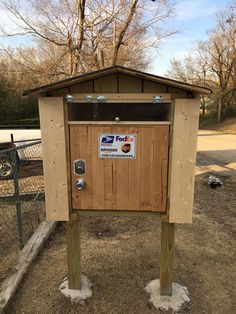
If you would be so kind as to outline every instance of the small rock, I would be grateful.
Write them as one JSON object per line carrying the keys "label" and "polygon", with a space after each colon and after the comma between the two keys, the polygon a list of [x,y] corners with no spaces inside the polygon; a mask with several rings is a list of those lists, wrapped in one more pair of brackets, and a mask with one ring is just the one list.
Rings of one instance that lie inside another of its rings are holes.
{"label": "small rock", "polygon": [[213,189],[214,189],[223,185],[223,183],[221,179],[215,175],[211,174],[212,175],[209,175],[208,180],[208,184],[212,190]]}

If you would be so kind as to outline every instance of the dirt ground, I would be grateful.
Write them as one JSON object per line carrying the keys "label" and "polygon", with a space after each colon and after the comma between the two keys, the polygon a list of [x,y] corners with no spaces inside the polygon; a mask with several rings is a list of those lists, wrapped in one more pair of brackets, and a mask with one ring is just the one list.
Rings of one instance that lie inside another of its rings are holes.
{"label": "dirt ground", "polygon": [[[16,218],[16,207],[14,201],[9,199],[4,201],[0,198],[0,285],[4,280],[4,279],[14,271],[14,267],[16,266],[19,252],[20,252],[20,246],[19,237]],[[38,226],[40,221],[44,220],[44,201],[39,199],[34,201],[30,200],[27,201],[25,200],[21,202],[21,211],[22,223],[23,239],[26,243]]]}
{"label": "dirt ground", "polygon": [[[162,313],[150,304],[144,288],[150,281],[159,277],[160,239],[160,220],[151,218],[90,218],[82,218],[81,242],[82,246],[82,271],[93,283],[93,297],[84,304],[71,304],[64,296],[59,293],[58,288],[66,274],[66,257],[65,230],[64,225],[60,226],[43,252],[29,272],[20,289],[16,295],[7,313],[52,313],[131,314]],[[235,255],[236,215],[236,184],[235,177],[223,176],[224,185],[218,189],[212,190],[207,186],[207,172],[196,176],[195,195],[195,205],[193,225],[177,225],[175,252],[175,264],[174,281],[187,287],[191,296],[191,307],[184,309],[181,313],[231,314],[236,313],[236,265]]]}

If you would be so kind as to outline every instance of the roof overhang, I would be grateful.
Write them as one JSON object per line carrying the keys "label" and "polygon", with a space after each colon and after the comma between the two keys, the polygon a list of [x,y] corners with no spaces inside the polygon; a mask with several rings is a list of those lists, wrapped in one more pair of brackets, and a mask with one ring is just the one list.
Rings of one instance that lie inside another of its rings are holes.
{"label": "roof overhang", "polygon": [[199,94],[210,94],[212,93],[211,89],[194,85],[188,84],[175,80],[169,78],[163,77],[148,73],[139,71],[129,68],[119,66],[115,66],[92,72],[73,77],[62,80],[49,84],[25,91],[23,94],[23,96],[33,95],[31,96],[44,96],[51,92],[55,92],[55,91],[75,85],[80,83],[98,78],[111,74],[120,73],[147,80],[166,85],[170,87],[173,87],[185,90],[191,92]]}

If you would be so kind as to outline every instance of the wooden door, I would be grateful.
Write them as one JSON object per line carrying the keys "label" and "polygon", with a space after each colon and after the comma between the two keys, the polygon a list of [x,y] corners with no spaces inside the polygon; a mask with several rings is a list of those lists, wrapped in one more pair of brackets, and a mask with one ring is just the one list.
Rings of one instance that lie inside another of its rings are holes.
{"label": "wooden door", "polygon": [[[84,210],[125,210],[166,212],[167,183],[168,145],[169,126],[150,124],[145,125],[103,124],[88,124],[80,124],[70,125],[70,143],[72,183],[72,205],[73,209]],[[135,158],[100,158],[99,153],[99,142],[102,134],[111,135],[135,135],[135,147],[136,151]],[[85,160],[86,164],[86,172],[84,176],[79,176],[74,173],[74,160]],[[76,190],[76,181],[79,179],[84,179],[88,186],[83,190]]]}

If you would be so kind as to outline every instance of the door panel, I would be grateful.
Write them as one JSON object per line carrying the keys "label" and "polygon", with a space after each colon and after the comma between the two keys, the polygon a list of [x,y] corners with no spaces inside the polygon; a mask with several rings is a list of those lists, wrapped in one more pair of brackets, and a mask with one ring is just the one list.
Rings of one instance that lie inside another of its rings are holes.
{"label": "door panel", "polygon": [[[86,210],[126,210],[149,211],[166,212],[167,179],[168,143],[169,126],[157,125],[140,125],[136,126],[122,125],[81,125],[70,125],[71,168],[72,174],[72,205],[73,209]],[[122,159],[105,158],[103,159],[98,157],[98,146],[99,134],[136,134],[136,159]],[[73,162],[78,159],[82,159],[86,161],[86,173],[83,177],[74,174],[74,169]],[[78,178],[83,178],[87,184],[85,190],[77,190],[75,185]]]}

